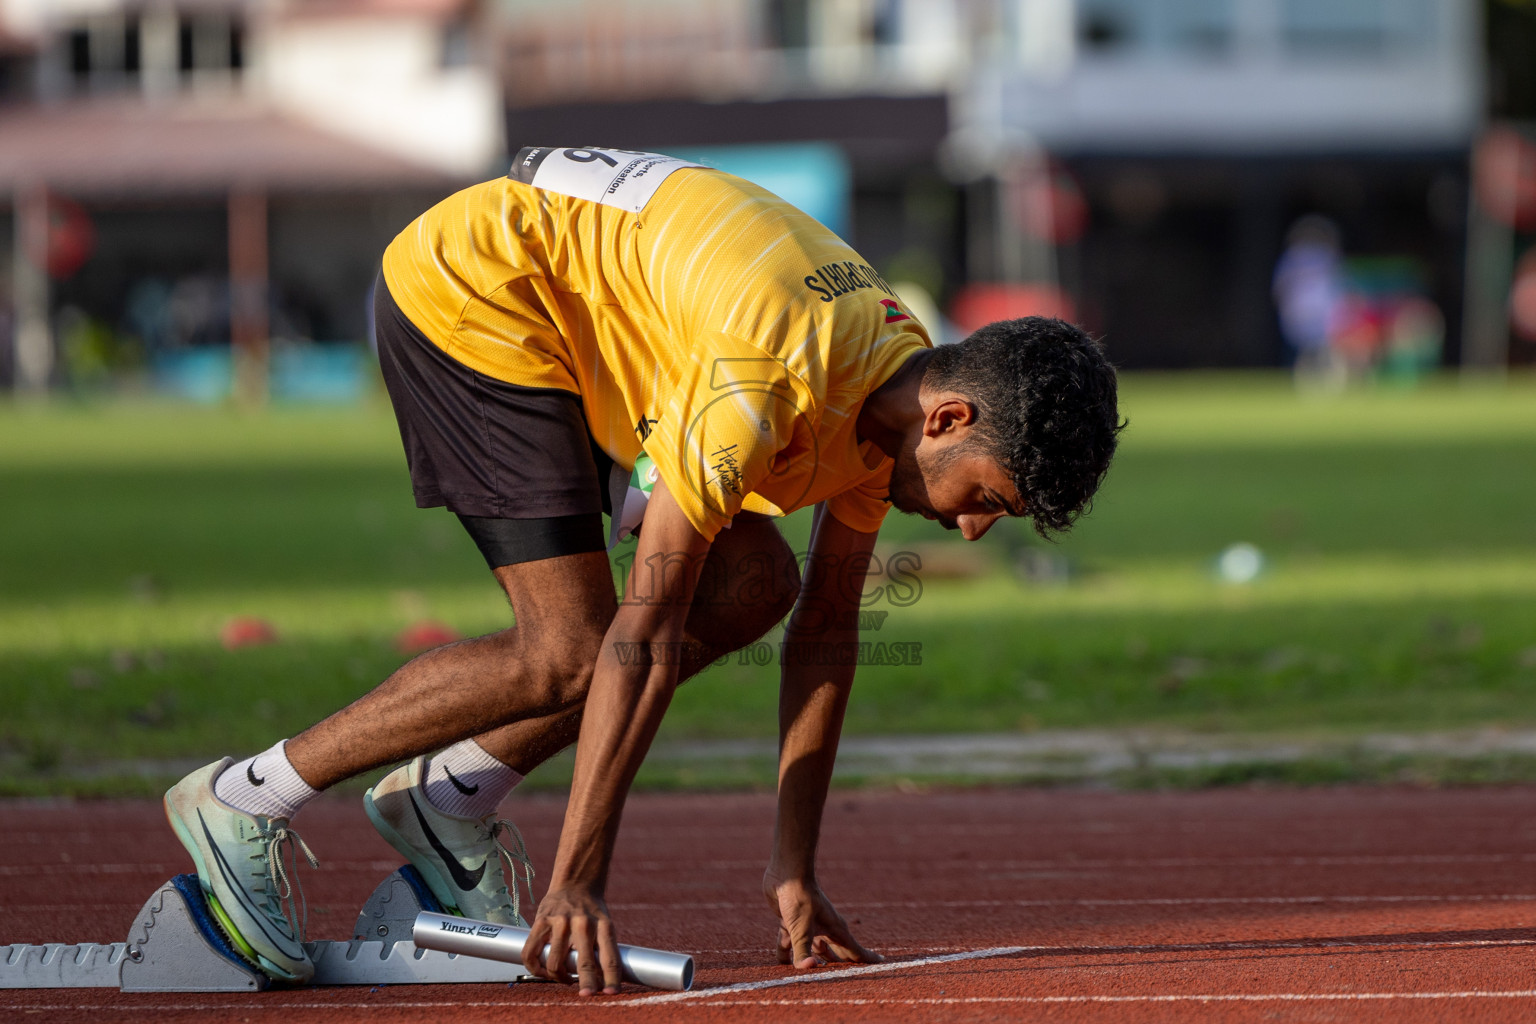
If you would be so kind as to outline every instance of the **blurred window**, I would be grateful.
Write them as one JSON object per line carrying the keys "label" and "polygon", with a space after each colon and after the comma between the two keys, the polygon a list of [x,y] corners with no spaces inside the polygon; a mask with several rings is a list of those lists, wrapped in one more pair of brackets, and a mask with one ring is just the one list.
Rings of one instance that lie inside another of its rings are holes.
{"label": "blurred window", "polygon": [[191,20],[183,18],[178,23],[178,70],[182,72],[190,72],[195,66],[195,44],[194,26]]}
{"label": "blurred window", "polygon": [[467,19],[460,18],[450,22],[443,30],[440,63],[443,68],[469,67],[474,63],[471,26]]}
{"label": "blurred window", "polygon": [[89,75],[91,68],[89,31],[83,27],[68,32],[66,38],[69,66],[72,76],[83,79]]}
{"label": "blurred window", "polygon": [[771,46],[781,49],[806,49],[810,43],[810,0],[769,0],[765,5],[766,36]]}
{"label": "blurred window", "polygon": [[1230,49],[1234,33],[1234,0],[1084,0],[1080,7],[1079,37],[1088,51],[1161,53],[1173,55],[1222,55]]}
{"label": "blurred window", "polygon": [[793,50],[830,45],[848,45],[882,47],[893,46],[912,41],[903,39],[903,0],[765,0],[761,6],[765,38],[768,46],[778,49]]}
{"label": "blurred window", "polygon": [[140,73],[141,54],[140,50],[141,40],[141,35],[139,23],[137,19],[128,20],[126,27],[123,54],[123,69],[127,74],[134,75]]}
{"label": "blurred window", "polygon": [[1286,49],[1298,55],[1384,55],[1392,52],[1425,48],[1433,39],[1435,32],[1435,0],[1281,0],[1281,30]]}
{"label": "blurred window", "polygon": [[874,0],[870,14],[869,31],[871,41],[878,46],[888,46],[900,44],[901,14],[901,5],[899,0]]}
{"label": "blurred window", "polygon": [[[244,27],[238,16],[209,12],[191,14],[168,12],[170,36],[166,43],[167,52],[147,38],[161,39],[160,23],[151,28],[150,21],[160,15],[140,12],[131,13],[125,18],[96,18],[63,26],[54,45],[76,91],[107,91],[138,89],[141,79],[160,72],[183,76],[198,72],[238,74],[244,68],[246,43]],[[163,60],[172,62],[161,68],[162,60],[152,54],[165,53]]]}
{"label": "blurred window", "polygon": [[1138,17],[1139,9],[1131,0],[1088,0],[1081,7],[1079,33],[1085,48],[1090,50],[1111,51],[1133,46],[1137,43],[1141,28]]}

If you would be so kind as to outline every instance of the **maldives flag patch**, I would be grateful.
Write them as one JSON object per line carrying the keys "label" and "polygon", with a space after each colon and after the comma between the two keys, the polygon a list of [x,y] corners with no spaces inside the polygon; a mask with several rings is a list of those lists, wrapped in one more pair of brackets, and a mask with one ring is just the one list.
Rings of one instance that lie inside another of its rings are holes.
{"label": "maldives flag patch", "polygon": [[903,312],[896,301],[888,299],[881,299],[880,302],[885,310],[884,324],[891,324],[909,320],[909,316]]}

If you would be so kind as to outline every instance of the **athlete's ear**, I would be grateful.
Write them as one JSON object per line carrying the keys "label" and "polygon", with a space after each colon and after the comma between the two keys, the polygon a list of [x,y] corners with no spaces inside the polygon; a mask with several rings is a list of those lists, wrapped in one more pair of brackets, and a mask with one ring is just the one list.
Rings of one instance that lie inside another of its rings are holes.
{"label": "athlete's ear", "polygon": [[953,392],[946,392],[937,397],[933,404],[927,408],[924,421],[924,436],[936,437],[953,432],[957,428],[964,428],[974,425],[976,418],[976,409],[968,400]]}

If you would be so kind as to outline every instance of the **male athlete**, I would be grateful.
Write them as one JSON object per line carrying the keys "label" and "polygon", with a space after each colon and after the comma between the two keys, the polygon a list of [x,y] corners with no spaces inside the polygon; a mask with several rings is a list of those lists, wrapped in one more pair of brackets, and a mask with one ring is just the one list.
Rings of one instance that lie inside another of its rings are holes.
{"label": "male athlete", "polygon": [[[534,918],[524,962],[536,975],[579,983],[582,994],[619,991],[620,965],[604,892],[624,798],[678,684],[722,656],[754,642],[788,615],[781,663],[779,809],[763,889],[779,921],[779,960],[803,969],[824,960],[873,961],[820,889],[814,867],[819,828],[854,668],[859,598],[882,517],[892,504],[977,540],[1003,515],[1032,517],[1038,531],[1066,530],[1097,489],[1116,446],[1116,376],[1099,348],[1076,327],[1041,317],[991,324],[960,344],[937,349],[880,276],[830,231],[768,192],[736,177],[671,158],[613,150],[528,148],[507,177],[463,190],[427,211],[388,246],[376,295],[376,336],[419,507],[446,506],[458,515],[509,598],[516,626],[423,653],[345,710],[249,759],[216,761],[166,793],[167,816],[191,854],[215,915],[243,953],[274,979],[304,982],[314,971],[288,915],[285,846],[309,852],[287,822],[317,792],[366,770],[405,761],[363,797],[369,818],[449,908],[470,918],[521,924],[517,866],[529,870],[520,840],[495,809],[527,773],[579,737],[569,805],[548,890]],[[772,520],[806,505],[817,509],[803,574]],[[605,508],[614,534],[639,528],[633,565],[617,601],[602,522]],[[568,951],[579,954],[575,980],[565,968]]]}

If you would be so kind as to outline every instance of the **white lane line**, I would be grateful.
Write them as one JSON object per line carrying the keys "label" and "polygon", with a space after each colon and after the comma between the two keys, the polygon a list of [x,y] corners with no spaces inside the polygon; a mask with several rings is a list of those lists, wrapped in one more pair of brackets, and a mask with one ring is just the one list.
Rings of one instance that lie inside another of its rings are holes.
{"label": "white lane line", "polygon": [[[1460,940],[1386,938],[1378,942],[1338,940],[1259,940],[1216,942],[1126,944],[1101,945],[1077,944],[1018,947],[1020,951],[1052,954],[1081,955],[1112,953],[1146,953],[1206,951],[1264,952],[1277,949],[1321,950],[1342,949],[1378,949],[1431,950],[1465,948],[1536,946],[1536,939]],[[973,952],[957,946],[892,946],[880,945],[877,951],[890,954],[927,953],[931,955]],[[708,948],[691,950],[695,957],[718,956],[768,955],[772,952],[766,947],[747,948]]]}
{"label": "white lane line", "polygon": [[654,1005],[711,998],[722,995],[804,984],[811,984],[940,964],[1010,955],[1039,947],[1012,946],[991,948],[903,961],[849,967],[812,975],[803,975],[740,983],[714,988],[649,996],[628,1001],[625,1005],[634,1006]]}
{"label": "white lane line", "polygon": [[1234,942],[1043,946],[1024,947],[1025,951],[1067,954],[1132,953],[1137,952],[1243,951],[1262,952],[1274,949],[1425,949],[1536,946],[1536,939],[1474,940],[1385,939],[1378,942],[1368,942],[1341,940],[1253,940]]}
{"label": "white lane line", "polygon": [[[1112,907],[1222,905],[1281,905],[1346,903],[1521,902],[1536,901],[1536,894],[1417,895],[1339,895],[1139,898],[1113,899],[1093,898],[1063,899],[887,901],[851,901],[842,905],[846,909],[1000,908],[1005,907]],[[756,909],[756,902],[626,903],[610,904],[611,908],[628,911],[686,910],[695,911]]]}
{"label": "white lane line", "polygon": [[[1256,940],[1216,942],[1096,945],[1030,946],[1027,951],[1092,954],[1097,953],[1214,951],[1221,950],[1262,952],[1271,949],[1357,949],[1492,947],[1536,946],[1536,939],[1462,940],[1385,938],[1376,942],[1341,940]],[[920,947],[880,945],[876,951],[888,954],[961,952],[963,947],[937,945]],[[691,951],[694,956],[765,955],[770,951],[766,947],[701,949]]]}

